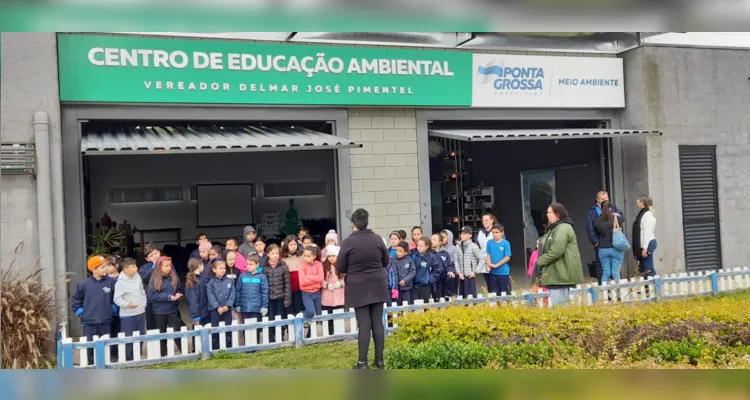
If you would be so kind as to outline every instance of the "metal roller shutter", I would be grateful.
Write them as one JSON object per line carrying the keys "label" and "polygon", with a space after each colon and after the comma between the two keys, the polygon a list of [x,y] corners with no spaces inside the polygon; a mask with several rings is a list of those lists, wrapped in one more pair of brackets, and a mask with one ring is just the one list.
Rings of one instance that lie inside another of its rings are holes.
{"label": "metal roller shutter", "polygon": [[722,267],[717,175],[716,154],[716,146],[679,146],[684,236],[685,258],[686,267],[687,271],[720,269]]}

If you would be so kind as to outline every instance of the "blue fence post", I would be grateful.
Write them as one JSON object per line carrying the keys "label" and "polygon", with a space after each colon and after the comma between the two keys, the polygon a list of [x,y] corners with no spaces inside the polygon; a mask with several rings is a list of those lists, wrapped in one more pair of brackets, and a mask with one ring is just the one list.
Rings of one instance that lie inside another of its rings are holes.
{"label": "blue fence post", "polygon": [[588,287],[588,291],[592,298],[592,303],[596,303],[598,300],[599,299],[598,292],[593,286]]}
{"label": "blue fence post", "polygon": [[304,346],[304,332],[303,323],[304,319],[298,315],[294,317],[295,339],[295,348],[300,348]]}
{"label": "blue fence post", "polygon": [[718,272],[715,272],[709,275],[711,282],[712,291],[714,295],[719,294],[720,290],[719,287]]}
{"label": "blue fence post", "polygon": [[660,278],[656,278],[652,279],[655,292],[655,300],[660,300],[662,297],[662,283]]}
{"label": "blue fence post", "polygon": [[534,307],[535,305],[535,301],[536,297],[535,294],[531,293],[528,293],[523,296],[526,298],[526,299],[529,305],[529,306]]}
{"label": "blue fence post", "polygon": [[58,330],[56,334],[57,344],[56,342],[57,358],[57,369],[61,369],[62,367],[62,356],[63,358],[62,349],[62,335],[60,330]]}
{"label": "blue fence post", "polygon": [[211,350],[210,345],[211,347],[210,332],[210,324],[202,327],[200,331],[201,351],[201,359],[205,360],[211,357]]}
{"label": "blue fence post", "polygon": [[105,344],[102,340],[97,340],[94,345],[95,355],[95,369],[102,369],[106,368]]}
{"label": "blue fence post", "polygon": [[62,369],[74,369],[73,359],[74,357],[74,347],[73,343],[66,343],[62,345],[62,366],[61,364]]}
{"label": "blue fence post", "polygon": [[384,308],[382,316],[382,321],[384,329],[384,331],[387,335],[388,329],[388,310],[387,306],[384,306]]}

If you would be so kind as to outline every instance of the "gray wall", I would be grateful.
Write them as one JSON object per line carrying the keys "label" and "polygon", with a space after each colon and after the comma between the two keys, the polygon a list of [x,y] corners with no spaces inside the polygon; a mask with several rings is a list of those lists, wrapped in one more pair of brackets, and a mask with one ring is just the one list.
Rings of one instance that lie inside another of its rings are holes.
{"label": "gray wall", "polygon": [[[0,137],[3,142],[34,142],[33,117],[35,112],[44,111],[49,115],[50,131],[60,130],[60,108],[59,104],[56,37],[54,33],[13,33],[3,32],[1,36],[2,56],[2,63],[0,87]],[[0,192],[2,210],[0,212],[2,235],[0,247],[0,266],[5,269],[15,257],[15,266],[36,266],[35,260],[45,254],[39,254],[37,219],[36,182],[30,175],[14,176],[2,176]],[[20,242],[24,242],[24,251],[14,256],[14,250]]]}
{"label": "gray wall", "polygon": [[722,252],[724,268],[746,266],[750,251],[745,244],[745,216],[749,207],[747,199],[750,194],[750,137],[750,114],[748,110],[750,95],[748,84],[750,53],[746,50],[651,47],[644,47],[623,54],[625,69],[626,107],[621,116],[621,124],[626,127],[660,129],[664,136],[640,141],[623,141],[626,196],[631,217],[637,195],[641,192],[648,193],[654,198],[659,246],[656,269],[662,273],[684,271],[684,251],[678,145],[716,145]]}
{"label": "gray wall", "polygon": [[[88,156],[92,219],[95,224],[105,212],[118,223],[124,219],[141,229],[182,228],[183,245],[192,242],[199,231],[207,233],[211,238],[241,237],[242,227],[198,228],[196,218],[197,201],[187,201],[115,204],[109,204],[109,190],[115,188],[182,185],[187,192],[189,185],[219,183],[253,183],[256,187],[256,198],[253,202],[254,222],[259,223],[263,212],[278,211],[282,222],[284,214],[288,207],[288,198],[263,198],[261,182],[300,182],[321,181],[326,182],[328,196],[309,196],[296,198],[294,203],[302,218],[336,217],[334,158],[333,150],[298,152],[275,152],[169,155],[115,156]],[[173,235],[150,234],[145,240],[175,240]]]}

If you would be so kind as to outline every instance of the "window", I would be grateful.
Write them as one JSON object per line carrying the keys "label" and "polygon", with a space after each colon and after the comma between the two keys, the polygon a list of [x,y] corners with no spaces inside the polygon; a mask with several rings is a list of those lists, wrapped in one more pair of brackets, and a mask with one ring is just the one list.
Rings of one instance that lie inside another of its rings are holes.
{"label": "window", "polygon": [[683,225],[686,269],[690,271],[699,270],[713,270],[722,268],[717,174],[716,155],[716,146],[679,146],[680,176],[682,192]]}
{"label": "window", "polygon": [[168,201],[180,201],[184,199],[184,192],[182,186],[170,186],[168,187],[112,188],[109,194],[110,204],[127,203],[157,202]]}
{"label": "window", "polygon": [[313,196],[323,196],[327,195],[327,184],[323,180],[318,182],[289,182],[267,183],[263,183],[263,194],[265,198],[290,197]]}

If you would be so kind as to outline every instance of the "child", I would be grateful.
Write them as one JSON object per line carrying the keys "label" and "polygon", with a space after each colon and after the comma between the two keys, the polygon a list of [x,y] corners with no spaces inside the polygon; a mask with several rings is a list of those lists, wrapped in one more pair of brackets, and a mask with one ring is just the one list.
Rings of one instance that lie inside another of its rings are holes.
{"label": "child", "polygon": [[437,257],[440,263],[439,269],[440,273],[436,281],[433,285],[432,290],[433,298],[437,301],[441,298],[453,295],[453,287],[455,284],[455,268],[451,257],[445,249],[443,249],[443,243],[442,236],[438,233],[431,235],[431,250]]}
{"label": "child", "polygon": [[[389,254],[392,260],[396,256],[397,248],[402,240],[399,233],[400,232],[394,231],[390,233],[389,238],[390,246],[389,250]],[[408,247],[408,242],[407,245]]]}
{"label": "child", "polygon": [[504,232],[504,227],[499,223],[492,226],[492,240],[488,241],[486,249],[487,255],[486,262],[489,274],[488,277],[488,292],[500,295],[503,293],[510,295],[511,291],[510,276],[510,269],[511,247],[509,242],[503,238]]}
{"label": "child", "polygon": [[[445,229],[440,232],[441,240],[441,250],[445,250],[447,252],[448,260],[445,264],[452,264],[455,272],[454,254],[455,256],[455,243],[452,231]],[[444,294],[447,296],[453,296],[457,294],[458,290],[459,280],[456,274],[454,272],[454,277],[449,279],[449,280],[444,287]]]}
{"label": "child", "polygon": [[305,310],[303,315],[305,319],[304,326],[304,332],[306,336],[309,332],[310,322],[315,315],[320,315],[322,311],[321,298],[321,286],[324,277],[322,264],[317,259],[317,247],[309,246],[304,249],[303,256],[303,260],[299,270],[299,279],[303,302]]}
{"label": "child", "polygon": [[[135,259],[127,257],[123,259],[120,264],[121,271],[119,277],[114,286],[114,303],[119,307],[120,329],[128,336],[132,336],[134,332],[138,332],[144,336],[146,332],[146,319],[145,315],[147,302],[147,298],[141,278],[138,274],[139,270]],[[126,344],[126,361],[133,361],[133,344]]]}
{"label": "child", "polygon": [[302,249],[306,249],[306,248],[311,246],[313,247],[317,247],[317,246],[314,242],[312,237],[309,235],[307,235],[303,237],[302,242]]}
{"label": "child", "polygon": [[255,243],[257,234],[255,228],[249,225],[244,228],[243,232],[243,236],[245,240],[240,246],[238,250],[241,255],[246,259],[251,253],[255,252]]}
{"label": "child", "polygon": [[[160,251],[155,248],[153,244],[149,243],[144,246],[144,253],[147,262],[140,267],[138,271],[139,276],[141,277],[143,286],[147,288],[156,265],[156,262],[161,255]],[[147,329],[154,329],[156,325],[151,304],[148,301],[146,308],[146,325]]]}
{"label": "child", "polygon": [[[267,279],[268,285],[268,302],[269,320],[274,320],[277,316],[286,317],[285,309],[292,305],[292,293],[290,281],[290,272],[287,266],[281,259],[281,250],[278,245],[273,244],[268,247],[268,260],[266,266],[263,271]],[[269,339],[275,342],[275,329],[271,329]]]}
{"label": "child", "polygon": [[[108,261],[107,274],[108,278],[113,280],[116,284],[120,275],[120,270],[119,268],[121,260],[119,256],[111,256]],[[121,330],[121,323],[119,315],[120,313],[119,306],[115,303],[113,303],[113,316],[111,324],[110,338],[116,338]],[[111,362],[116,362],[119,356],[119,350],[117,346],[112,346],[110,349]]]}
{"label": "child", "polygon": [[430,251],[431,244],[430,239],[421,236],[417,241],[417,246],[411,256],[414,262],[416,270],[414,281],[414,286],[412,296],[412,300],[422,300],[428,304],[432,291],[432,286],[438,279],[441,274],[440,269],[442,265],[437,254]]}
{"label": "child", "polygon": [[225,251],[232,251],[237,252],[239,247],[239,243],[237,239],[233,238],[230,238],[226,240],[225,245]]}
{"label": "child", "polygon": [[[232,322],[232,315],[231,311],[235,302],[235,286],[231,279],[226,274],[227,268],[225,260],[221,258],[215,258],[211,264],[211,277],[208,282],[206,289],[208,304],[210,322],[213,327],[218,327],[220,322],[224,322],[225,326],[231,326]],[[219,349],[220,343],[219,334],[213,334],[213,349]],[[232,347],[230,332],[226,332],[226,342],[227,348]]]}
{"label": "child", "polygon": [[[250,319],[255,318],[258,322],[267,315],[269,303],[269,282],[264,272],[259,272],[259,268],[260,257],[256,254],[251,254],[247,261],[248,265],[248,269],[240,275],[235,287],[236,297],[232,295],[237,312],[241,313],[243,319],[245,323],[250,323]],[[261,341],[261,329],[257,329],[258,343]],[[227,334],[227,341],[231,339],[231,334]],[[218,335],[215,339],[215,343],[218,343]],[[271,332],[276,331],[272,327]]]}
{"label": "child", "polygon": [[[76,316],[80,318],[83,328],[83,333],[89,341],[93,340],[93,336],[101,336],[110,334],[113,315],[113,300],[115,281],[107,277],[109,262],[106,258],[100,255],[92,255],[87,261],[87,269],[91,272],[91,276],[78,284],[76,290],[71,299],[72,308]],[[89,349],[87,356],[89,365],[94,365],[94,354],[93,349]]]}
{"label": "child", "polygon": [[389,267],[393,272],[398,293],[397,304],[401,305],[404,301],[408,302],[412,302],[412,292],[414,279],[416,275],[416,267],[412,258],[408,256],[408,243],[402,240],[396,247],[396,256],[391,258]]}
{"label": "child", "polygon": [[397,232],[399,236],[401,242],[402,241],[407,241],[407,235],[406,231],[402,230],[398,230]]}
{"label": "child", "polygon": [[210,269],[210,252],[212,248],[211,243],[205,242],[200,244],[197,250],[199,255],[198,259],[203,263],[204,267],[204,273],[203,271],[204,276],[208,276]]}
{"label": "child", "polygon": [[303,226],[304,227],[300,227],[300,228],[297,235],[297,239],[298,245],[303,245],[304,243],[304,239],[305,237],[310,235],[309,229]]}
{"label": "child", "polygon": [[266,247],[266,239],[262,236],[258,236],[255,241],[255,254],[257,254],[260,259],[258,268],[259,272],[263,272],[263,267],[267,264],[268,257],[265,251]]}
{"label": "child", "polygon": [[455,267],[459,282],[459,294],[465,298],[470,295],[477,298],[477,284],[476,280],[477,274],[482,274],[486,272],[485,263],[485,258],[478,246],[472,239],[473,231],[471,227],[465,226],[461,229],[460,237],[461,241],[455,249],[453,253],[453,264]]}
{"label": "child", "polygon": [[[179,301],[183,296],[184,290],[176,273],[173,267],[171,257],[163,256],[157,260],[156,269],[147,288],[147,295],[148,301],[152,304],[156,326],[162,333],[166,332],[167,327],[171,327],[175,331],[179,331],[181,326],[181,321],[179,313]],[[161,340],[161,353],[164,358],[167,354],[167,345],[166,340]],[[174,341],[181,352],[181,345],[179,339]]]}
{"label": "child", "polygon": [[210,249],[208,259],[211,264],[215,259],[221,258],[223,251],[220,245],[213,245]]}
{"label": "child", "polygon": [[300,287],[298,274],[299,268],[302,262],[302,249],[297,240],[294,236],[290,235],[284,239],[282,247],[282,258],[290,272],[290,282],[292,297],[291,307],[287,307],[286,313],[296,315],[304,309]]}
{"label": "child", "polygon": [[188,261],[188,273],[186,279],[185,289],[191,321],[193,326],[199,325],[204,326],[210,324],[206,290],[206,284],[208,280],[203,274],[204,266],[200,260],[193,258]]}
{"label": "child", "polygon": [[338,238],[337,234],[335,230],[331,230],[326,234],[325,241],[325,247],[321,250],[320,259],[321,262],[325,262],[327,255],[327,246],[333,245],[334,246],[338,246]]}
{"label": "child", "polygon": [[199,248],[201,244],[206,243],[210,244],[210,242],[208,236],[204,233],[199,233],[196,237],[196,242],[195,242],[198,247],[191,253],[190,258],[200,258],[199,252]]}
{"label": "child", "polygon": [[414,226],[411,231],[412,235],[412,240],[409,244],[409,248],[412,255],[415,251],[418,245],[418,241],[423,237],[423,231],[421,227],[417,226]]}
{"label": "child", "polygon": [[[326,248],[327,257],[323,264],[324,279],[321,302],[323,307],[331,313],[336,308],[342,308],[344,304],[345,285],[343,275],[337,272],[336,267],[337,258],[340,251],[340,247],[333,245],[328,245]],[[333,334],[333,320],[330,320],[328,324],[329,334]]]}

